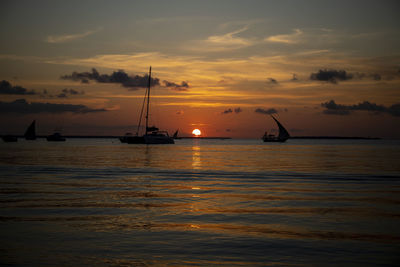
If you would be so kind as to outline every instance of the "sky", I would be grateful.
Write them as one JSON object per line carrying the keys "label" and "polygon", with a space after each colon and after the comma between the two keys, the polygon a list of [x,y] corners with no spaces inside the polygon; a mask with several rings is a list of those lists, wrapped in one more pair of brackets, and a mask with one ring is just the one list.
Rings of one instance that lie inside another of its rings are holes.
{"label": "sky", "polygon": [[190,135],[193,129],[199,128],[204,136],[228,136],[236,138],[261,138],[265,131],[275,133],[277,127],[270,115],[276,117],[288,130],[292,136],[350,136],[400,138],[400,10],[400,1],[254,1],[215,0],[209,1],[152,1],[2,1],[0,3],[0,128],[0,134],[22,134],[32,120],[36,120],[38,134],[46,135],[59,130],[65,135],[122,135],[128,132],[136,132],[150,67],[152,72],[150,123],[172,133],[178,129],[182,135]]}

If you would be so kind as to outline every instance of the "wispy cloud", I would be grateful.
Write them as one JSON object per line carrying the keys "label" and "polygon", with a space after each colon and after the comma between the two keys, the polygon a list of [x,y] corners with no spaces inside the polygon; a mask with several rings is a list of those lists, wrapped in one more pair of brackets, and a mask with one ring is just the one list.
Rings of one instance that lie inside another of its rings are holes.
{"label": "wispy cloud", "polygon": [[237,30],[220,35],[213,35],[204,40],[199,40],[191,42],[185,49],[192,50],[198,50],[212,52],[216,52],[230,50],[234,50],[250,46],[256,43],[251,39],[238,36],[238,34],[242,33],[248,29],[247,26]]}
{"label": "wispy cloud", "polygon": [[302,33],[304,32],[299,29],[294,29],[294,32],[290,34],[285,34],[270,36],[264,39],[264,41],[269,42],[278,43],[291,44],[295,44],[300,42],[300,37],[304,34]]}
{"label": "wispy cloud", "polygon": [[87,31],[82,33],[71,34],[57,35],[51,35],[47,37],[45,41],[49,43],[63,43],[79,39],[81,39],[90,35],[98,32],[102,30],[102,28],[97,28],[99,29]]}
{"label": "wispy cloud", "polygon": [[[155,77],[160,78],[160,82],[165,80],[174,82],[181,81],[190,81],[190,89],[184,93],[171,90],[160,90],[161,95],[178,95],[187,97],[188,93],[205,94],[199,99],[194,96],[190,99],[170,99],[159,104],[163,105],[178,105],[195,106],[230,107],[238,105],[242,107],[270,105],[280,107],[290,102],[294,105],[320,104],[321,98],[334,98],[348,94],[349,90],[363,90],[372,99],[380,99],[383,92],[371,89],[381,85],[375,80],[369,79],[356,79],[356,75],[346,83],[339,80],[340,86],[335,85],[335,92],[327,89],[334,85],[330,82],[318,82],[310,79],[310,73],[317,73],[319,69],[347,70],[350,74],[361,73],[378,73],[382,75],[382,80],[386,82],[385,93],[395,96],[399,79],[398,64],[400,57],[378,58],[359,57],[339,53],[322,51],[322,53],[295,53],[284,55],[262,56],[246,56],[235,58],[226,58],[179,55],[171,55],[159,52],[155,52],[124,54],[106,54],[83,58],[69,58],[61,57],[43,61],[53,64],[71,65],[73,69],[82,70],[82,67],[96,67],[101,73],[112,74],[114,70],[123,69],[128,73],[145,74],[150,62],[154,62],[153,67]],[[271,77],[279,82],[279,87],[273,87],[266,81],[267,77]],[[386,81],[384,77],[388,76],[390,73],[395,79]],[[296,73],[297,83],[292,82],[292,73]],[[76,86],[65,81],[62,86],[67,87]],[[225,79],[230,76],[229,82],[220,83],[221,79]]]}
{"label": "wispy cloud", "polygon": [[208,37],[207,42],[215,44],[226,45],[231,45],[246,46],[250,44],[250,42],[244,38],[243,38],[236,36],[238,34],[247,30],[247,27],[245,27],[232,32],[231,32],[221,35],[216,35]]}

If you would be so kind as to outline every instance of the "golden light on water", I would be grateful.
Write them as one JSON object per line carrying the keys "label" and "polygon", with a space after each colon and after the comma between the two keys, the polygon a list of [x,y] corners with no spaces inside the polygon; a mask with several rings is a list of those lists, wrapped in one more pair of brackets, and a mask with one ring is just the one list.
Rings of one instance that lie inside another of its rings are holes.
{"label": "golden light on water", "polygon": [[192,134],[196,136],[200,136],[201,135],[201,131],[198,129],[194,129],[192,132]]}

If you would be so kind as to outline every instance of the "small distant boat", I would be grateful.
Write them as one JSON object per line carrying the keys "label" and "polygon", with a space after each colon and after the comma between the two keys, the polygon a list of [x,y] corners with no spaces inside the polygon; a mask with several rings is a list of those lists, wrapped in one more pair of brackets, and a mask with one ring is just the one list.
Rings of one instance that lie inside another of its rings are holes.
{"label": "small distant boat", "polygon": [[130,134],[129,132],[124,135],[125,136],[119,137],[119,139],[121,142],[122,143],[127,143],[128,138],[131,138],[133,136],[131,132]]}
{"label": "small distant boat", "polygon": [[33,121],[27,129],[24,135],[25,139],[28,140],[36,140],[36,131],[35,120],[33,120]]}
{"label": "small distant boat", "polygon": [[267,132],[266,131],[264,135],[262,138],[264,142],[284,142],[288,139],[290,138],[290,134],[288,132],[284,127],[276,118],[271,115],[271,116],[275,121],[277,124],[279,128],[279,132],[278,136],[276,136],[272,134],[267,134]]}
{"label": "small distant boat", "polygon": [[175,139],[182,139],[182,138],[178,136],[178,131],[180,130],[176,130],[176,132],[174,133],[172,138]]}
{"label": "small distant boat", "polygon": [[15,136],[9,135],[4,135],[3,137],[2,135],[2,140],[5,142],[17,142],[18,140],[19,139]]}
{"label": "small distant boat", "polygon": [[[136,135],[127,135],[127,134],[123,137],[119,138],[122,143],[135,144],[174,144],[173,138],[169,136],[167,131],[160,131],[157,127],[153,126],[148,127],[149,119],[150,96],[151,82],[151,66],[150,66],[148,78],[148,87],[146,90],[145,97],[143,103],[139,120],[138,129]],[[139,136],[139,132],[141,124],[142,117],[145,104],[146,104],[146,109],[145,122],[146,126],[145,128],[145,132],[143,136]]]}
{"label": "small distant boat", "polygon": [[47,141],[66,141],[66,138],[61,135],[60,133],[57,132],[53,133],[53,134],[46,137]]}

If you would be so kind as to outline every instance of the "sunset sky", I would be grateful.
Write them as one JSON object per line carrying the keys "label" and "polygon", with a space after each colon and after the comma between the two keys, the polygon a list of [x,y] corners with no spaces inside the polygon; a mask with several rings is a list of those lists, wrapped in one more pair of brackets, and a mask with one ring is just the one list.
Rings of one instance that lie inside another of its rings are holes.
{"label": "sunset sky", "polygon": [[230,136],[236,138],[261,138],[264,132],[278,128],[268,114],[274,115],[288,130],[292,136],[311,135],[366,136],[389,138],[400,138],[400,1],[161,1],[71,1],[0,1],[0,31],[2,38],[0,45],[0,134],[22,134],[32,120],[36,118],[38,134],[47,135],[59,128],[63,134],[96,135],[119,135],[135,131],[145,90],[148,69],[151,65],[153,78],[151,114],[151,123],[172,133],[178,128],[182,134],[191,135],[193,128],[199,128],[205,136]]}

